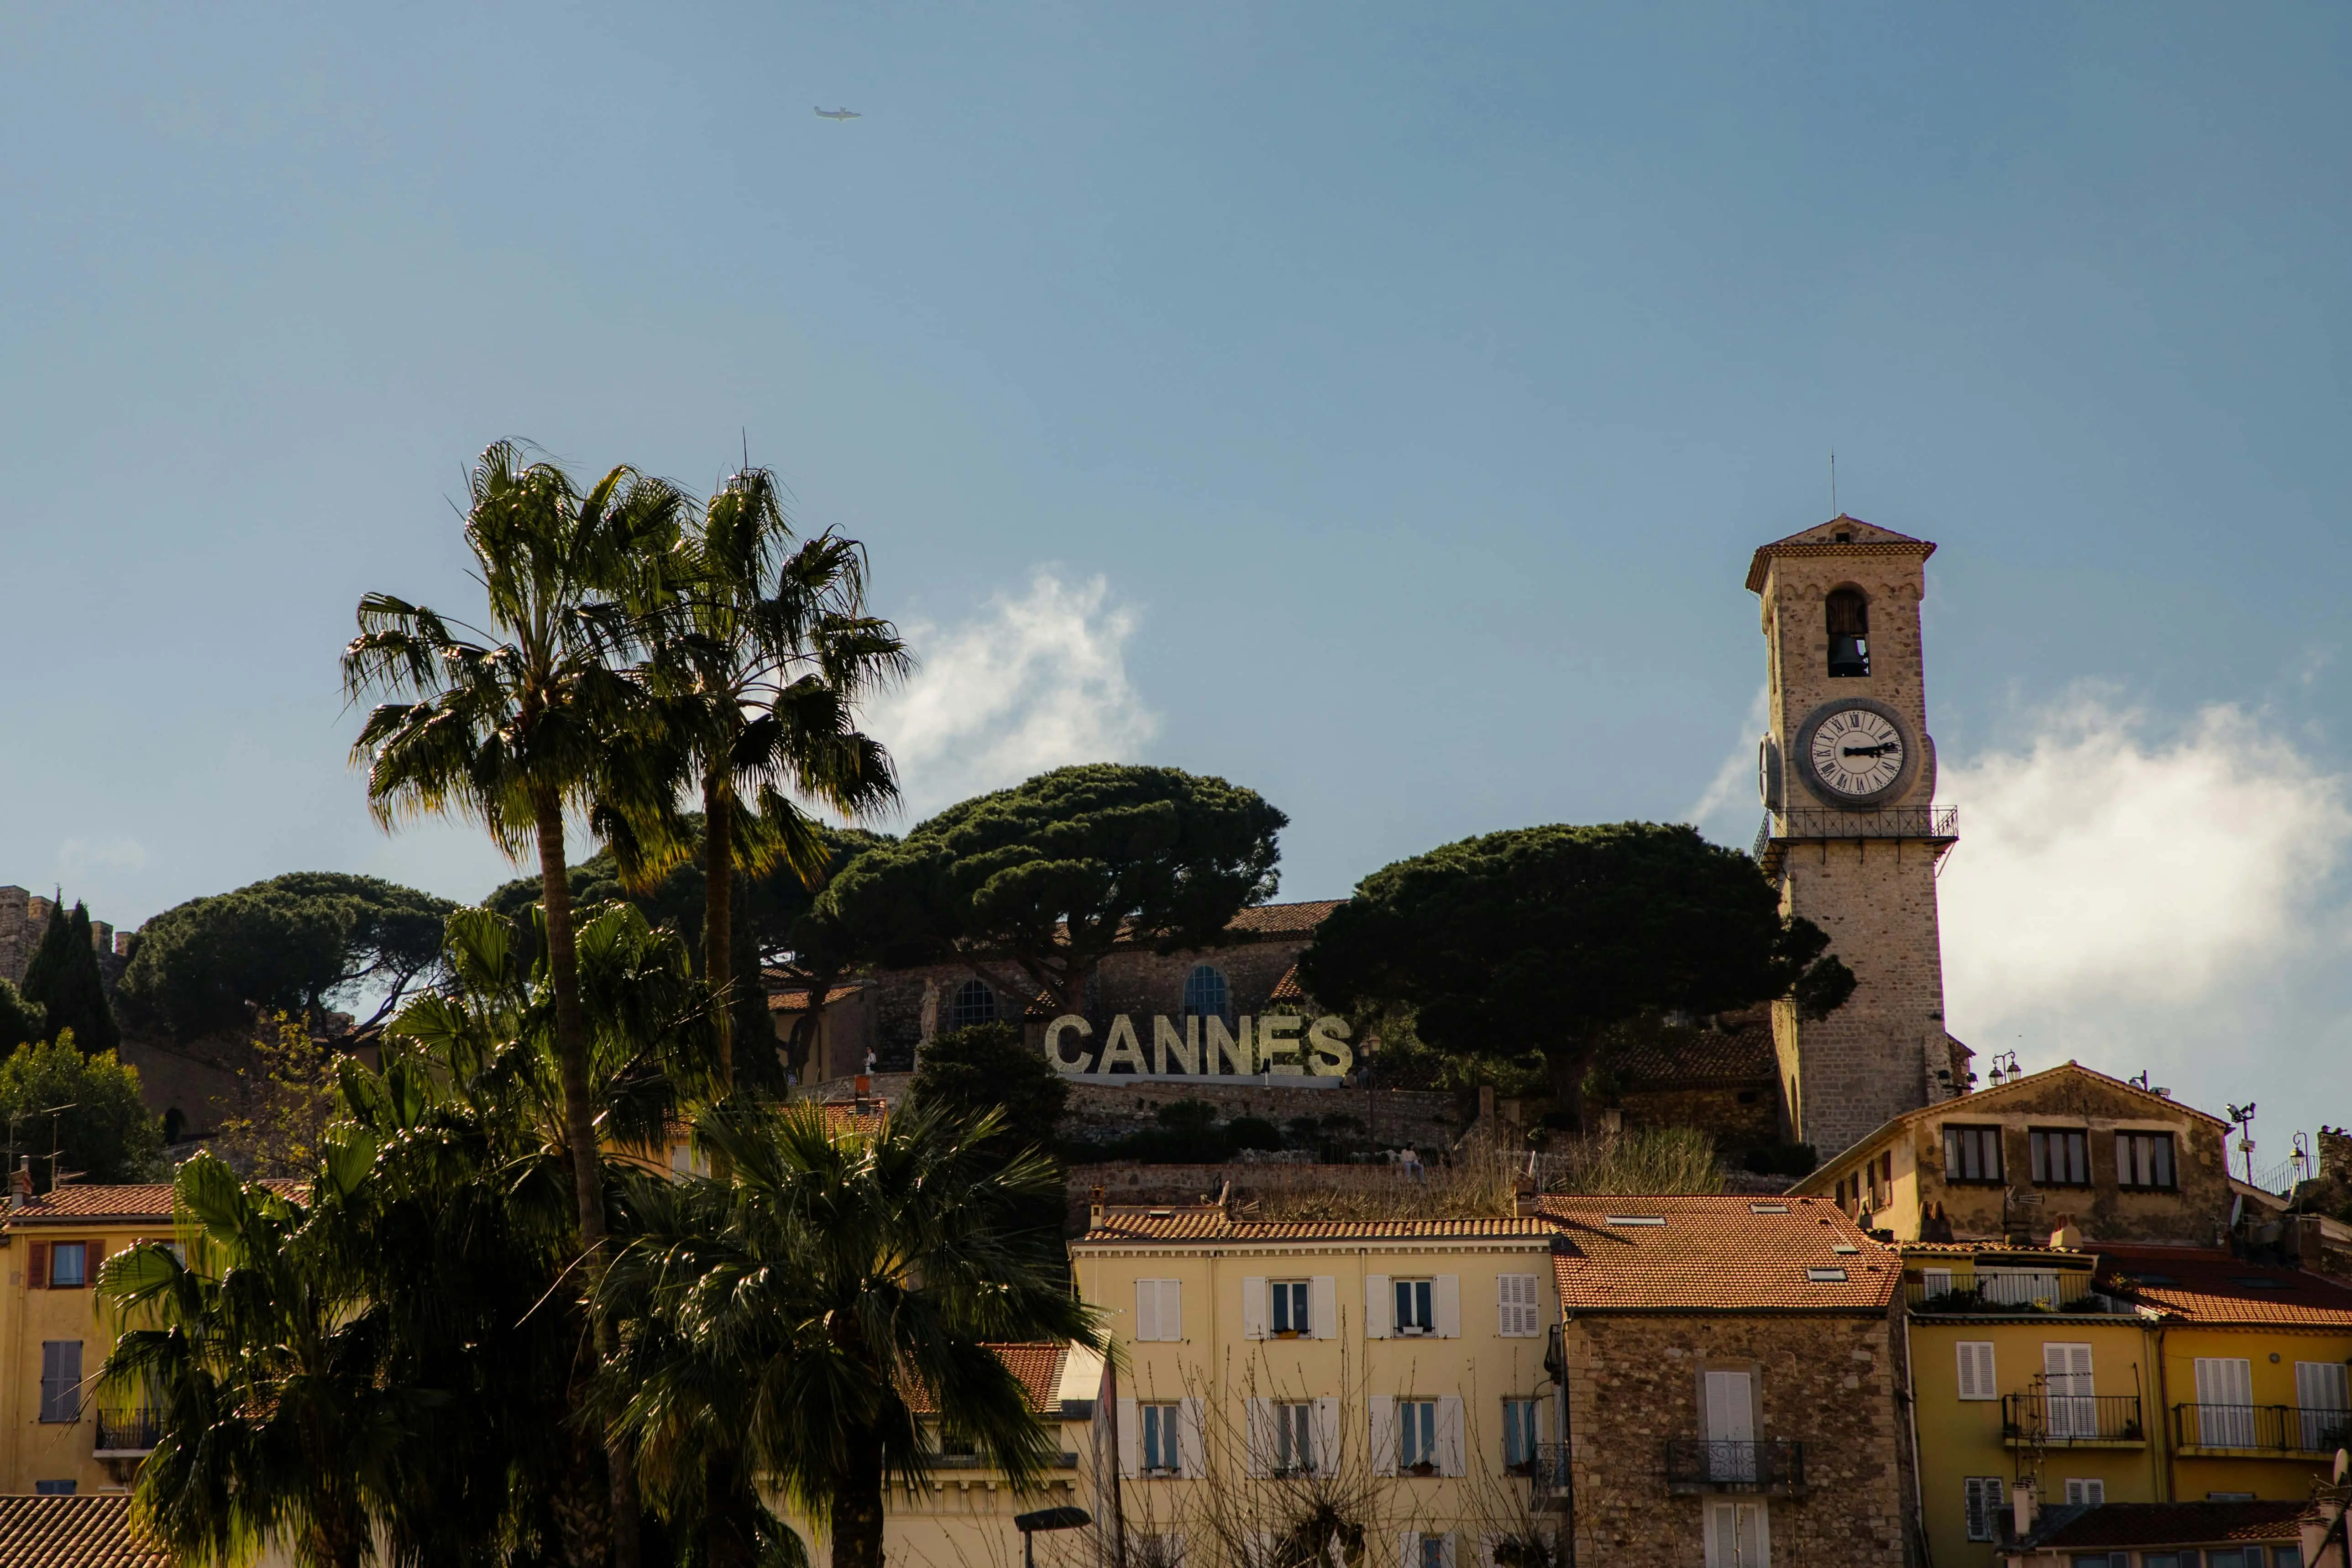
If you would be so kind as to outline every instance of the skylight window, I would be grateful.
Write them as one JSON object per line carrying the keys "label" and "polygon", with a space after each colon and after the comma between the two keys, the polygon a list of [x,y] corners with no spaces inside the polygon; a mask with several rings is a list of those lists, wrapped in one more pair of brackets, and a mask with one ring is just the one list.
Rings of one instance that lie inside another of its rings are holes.
{"label": "skylight window", "polygon": [[1666,1222],[1663,1215],[1610,1215],[1605,1216],[1605,1224],[1615,1226],[1664,1226]]}
{"label": "skylight window", "polygon": [[1837,1254],[1847,1255],[1858,1254],[1861,1250],[1858,1246],[1849,1243],[1833,1243],[1832,1251]]}
{"label": "skylight window", "polygon": [[2289,1282],[2273,1278],[2250,1277],[2230,1277],[2230,1283],[2242,1288],[2282,1290],[2291,1289]]}
{"label": "skylight window", "polygon": [[1750,1213],[1758,1215],[1785,1215],[1791,1212],[1787,1205],[1760,1204],[1750,1204]]}
{"label": "skylight window", "polygon": [[1806,1268],[1806,1276],[1809,1282],[1821,1283],[1844,1282],[1849,1279],[1846,1268],[1838,1267],[1818,1268]]}

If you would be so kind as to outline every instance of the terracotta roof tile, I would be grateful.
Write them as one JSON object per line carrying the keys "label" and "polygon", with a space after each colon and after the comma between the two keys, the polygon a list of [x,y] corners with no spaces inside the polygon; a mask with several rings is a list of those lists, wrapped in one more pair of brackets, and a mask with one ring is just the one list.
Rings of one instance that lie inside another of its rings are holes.
{"label": "terracotta roof tile", "polygon": [[1546,1196],[1536,1206],[1556,1230],[1555,1268],[1563,1308],[1572,1311],[1645,1310],[1721,1311],[1755,1310],[1884,1311],[1902,1278],[1899,1255],[1865,1236],[1834,1204],[1822,1200],[1736,1196]]}
{"label": "terracotta roof tile", "polygon": [[2114,1503],[2084,1509],[2070,1519],[2052,1523],[2034,1532],[2038,1543],[2044,1548],[2110,1548],[2208,1545],[2236,1542],[2276,1542],[2294,1539],[2301,1520],[2312,1506],[2308,1501],[2279,1500],[2227,1502]]}
{"label": "terracotta roof tile", "polygon": [[1269,1001],[1280,1003],[1305,1003],[1308,998],[1298,980],[1298,966],[1294,963],[1277,982],[1269,994]]}
{"label": "terracotta roof tile", "polygon": [[[1021,1383],[1034,1409],[1051,1415],[1059,1411],[1060,1383],[1071,1349],[1064,1342],[993,1343],[986,1347],[999,1357]],[[917,1386],[908,1394],[908,1408],[916,1415],[937,1414],[937,1406],[928,1391]]]}
{"label": "terracotta roof tile", "polygon": [[[85,1225],[170,1220],[173,1213],[173,1188],[169,1183],[121,1185],[65,1185],[36,1197],[23,1208],[0,1211],[7,1228],[56,1224]],[[273,1179],[266,1184],[289,1198],[301,1199],[310,1184],[304,1181]]]}
{"label": "terracotta roof tile", "polygon": [[2121,1279],[2134,1281],[2126,1292],[2135,1300],[2194,1322],[2352,1327],[2352,1289],[2314,1274],[2295,1269],[2247,1263],[2218,1249],[2172,1248],[2121,1248],[2099,1247],[2101,1284],[2121,1289]]}
{"label": "terracotta roof tile", "polygon": [[147,1544],[133,1533],[129,1493],[62,1496],[0,1496],[0,1563],[10,1568],[167,1568],[171,1558],[163,1550]]}
{"label": "terracotta roof tile", "polygon": [[[1916,555],[1923,559],[1934,552],[1937,545],[1843,515],[1757,548],[1745,584],[1749,592],[1762,592],[1770,558],[1779,555]],[[1850,540],[1842,543],[1834,538],[1838,531],[1847,531]]]}
{"label": "terracotta roof tile", "polygon": [[[812,988],[806,985],[771,991],[767,997],[767,1008],[772,1012],[794,1012],[805,1010],[808,1005]],[[854,995],[864,988],[860,984],[832,985],[825,994],[825,1005],[830,1005]]]}
{"label": "terracotta roof tile", "polygon": [[1259,935],[1311,934],[1329,914],[1346,900],[1333,900],[1262,905],[1242,909],[1227,924],[1227,931]]}
{"label": "terracotta roof tile", "polygon": [[1777,1057],[1769,1025],[1755,1024],[1730,1030],[1680,1030],[1630,1042],[1609,1058],[1609,1065],[1630,1090],[1693,1085],[1709,1081],[1770,1084],[1778,1081]]}
{"label": "terracotta roof tile", "polygon": [[1472,1217],[1444,1219],[1364,1220],[1347,1219],[1281,1220],[1234,1218],[1214,1205],[1169,1207],[1105,1207],[1102,1217],[1081,1239],[1082,1246],[1188,1240],[1216,1240],[1246,1243],[1329,1241],[1458,1239],[1463,1240],[1515,1239],[1539,1240],[1550,1237],[1554,1227],[1543,1220],[1528,1217]]}

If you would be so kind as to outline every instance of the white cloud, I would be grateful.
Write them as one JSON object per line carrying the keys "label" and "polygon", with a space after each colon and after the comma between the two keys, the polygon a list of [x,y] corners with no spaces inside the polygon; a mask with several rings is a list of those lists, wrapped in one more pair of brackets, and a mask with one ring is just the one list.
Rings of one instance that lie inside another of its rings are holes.
{"label": "white cloud", "polygon": [[905,687],[867,704],[868,728],[889,746],[900,772],[910,814],[918,819],[956,801],[1066,763],[1131,759],[1156,733],[1159,723],[1128,678],[1124,655],[1138,621],[1132,608],[1111,603],[1108,583],[1098,576],[1075,586],[1041,569],[1020,597],[1000,592],[976,617],[946,628],[912,621],[904,628],[923,666]]}
{"label": "white cloud", "polygon": [[104,872],[136,872],[146,868],[149,854],[140,842],[124,835],[95,838],[75,837],[64,840],[58,847],[57,858],[58,871],[68,879]]}
{"label": "white cloud", "polygon": [[[1735,742],[1703,795],[1686,811],[1685,819],[1704,828],[1712,826],[1729,832],[1736,837],[1754,829],[1751,820],[1743,827],[1741,819],[1758,817],[1762,810],[1755,795],[1759,741],[1769,726],[1769,686],[1759,685],[1748,714],[1742,737]],[[1734,841],[1717,833],[1722,842]]]}
{"label": "white cloud", "polygon": [[2028,750],[1987,755],[1942,771],[1937,795],[1962,805],[1962,841],[1941,882],[1947,973],[1956,1009],[1992,1026],[2083,1005],[2185,1005],[2265,976],[2330,937],[2324,896],[2352,835],[2344,779],[2324,772],[2280,733],[2231,704],[2208,707],[2174,740],[2151,743],[2140,716],[2086,695],[2048,713]]}

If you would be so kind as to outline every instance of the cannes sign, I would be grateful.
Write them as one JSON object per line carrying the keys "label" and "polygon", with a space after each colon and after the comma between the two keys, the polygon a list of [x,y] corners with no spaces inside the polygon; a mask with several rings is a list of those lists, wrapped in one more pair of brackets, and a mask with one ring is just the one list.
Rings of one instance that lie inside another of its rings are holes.
{"label": "cannes sign", "polygon": [[1175,1080],[1224,1077],[1305,1079],[1313,1087],[1336,1087],[1354,1063],[1346,1020],[1334,1015],[1308,1020],[1298,1015],[1243,1016],[1231,1026],[1221,1017],[1151,1016],[1149,1055],[1133,1016],[1115,1015],[1096,1055],[1093,1023],[1080,1015],[1064,1015],[1046,1025],[1044,1050],[1053,1068],[1073,1078]]}

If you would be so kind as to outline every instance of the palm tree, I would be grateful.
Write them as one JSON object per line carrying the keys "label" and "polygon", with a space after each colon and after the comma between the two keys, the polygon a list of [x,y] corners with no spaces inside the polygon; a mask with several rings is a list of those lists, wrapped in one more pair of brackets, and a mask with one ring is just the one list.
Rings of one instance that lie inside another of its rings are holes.
{"label": "palm tree", "polygon": [[331,1267],[330,1210],[346,1193],[325,1174],[307,1202],[240,1180],[224,1162],[202,1153],[178,1169],[174,1200],[192,1226],[185,1263],[163,1244],[147,1243],[110,1258],[99,1274],[99,1293],[135,1326],[121,1335],[100,1374],[100,1394],[155,1409],[162,1432],[138,1475],[136,1500],[148,1529],[181,1560],[226,1564],[247,1562],[269,1540],[285,1542],[303,1568],[355,1568],[373,1557],[373,1528],[391,1509],[389,1482],[402,1445],[422,1418],[432,1396],[379,1378],[390,1341],[386,1318],[349,1271]]}
{"label": "palm tree", "polygon": [[[614,736],[643,710],[641,689],[614,667],[637,647],[646,609],[664,590],[665,572],[676,563],[682,499],[676,488],[618,466],[583,492],[552,462],[523,463],[518,447],[503,441],[486,449],[471,472],[465,533],[488,599],[488,631],[388,595],[370,594],[358,605],[359,632],[341,659],[345,689],[354,701],[383,689],[406,696],[373,710],[352,752],[367,764],[370,809],[386,828],[418,815],[446,815],[477,822],[517,861],[535,844],[541,869],[553,1024],[581,1248],[592,1276],[602,1264],[606,1228],[564,847],[564,811],[587,806]],[[618,1455],[611,1475],[620,1563],[634,1568],[634,1482]]]}
{"label": "palm tree", "polygon": [[[829,531],[797,542],[772,472],[749,468],[730,477],[708,502],[685,553],[690,567],[670,580],[671,602],[657,622],[644,677],[656,695],[661,725],[624,767],[610,773],[597,820],[634,888],[649,888],[692,850],[690,831],[674,808],[686,789],[699,791],[705,907],[702,936],[705,980],[725,1005],[732,1001],[734,871],[763,875],[784,864],[814,888],[828,874],[835,848],[792,795],[857,819],[892,806],[899,794],[886,749],[856,727],[858,702],[908,673],[913,662],[892,623],[866,615],[864,546]],[[733,1084],[731,1027],[722,1010],[719,1050],[721,1091]]]}
{"label": "palm tree", "polygon": [[737,1568],[750,1562],[755,1478],[771,1479],[795,1508],[826,1522],[838,1568],[881,1568],[884,1492],[893,1479],[922,1479],[930,1467],[917,1391],[1019,1489],[1039,1478],[1053,1447],[1047,1430],[992,1343],[1070,1340],[1099,1350],[1105,1341],[1062,1269],[1045,1266],[1009,1237],[1008,1215],[1053,1183],[1051,1163],[1032,1151],[1007,1162],[988,1142],[999,1131],[993,1112],[972,1122],[919,1110],[892,1113],[877,1126],[829,1121],[823,1108],[802,1100],[787,1106],[718,1107],[702,1112],[697,1135],[730,1166],[730,1178],[631,1184],[635,1232],[603,1280],[603,1304],[639,1325],[614,1371],[623,1426],[634,1435],[655,1496],[700,1506],[709,1568]]}

